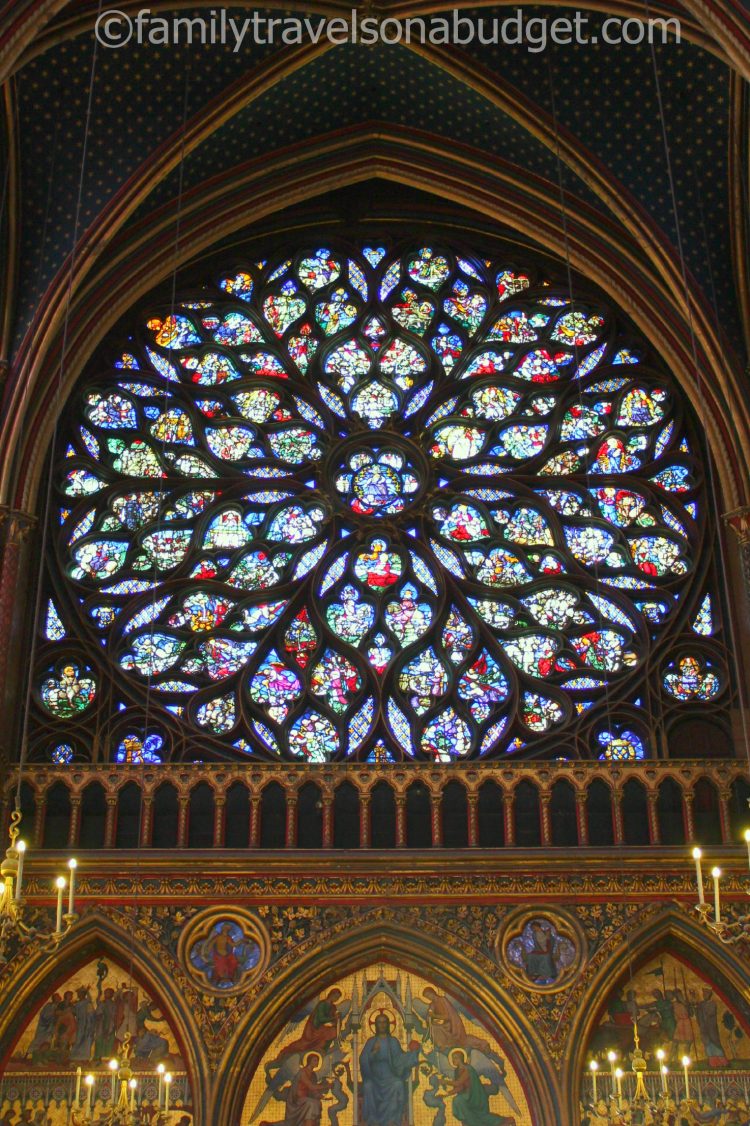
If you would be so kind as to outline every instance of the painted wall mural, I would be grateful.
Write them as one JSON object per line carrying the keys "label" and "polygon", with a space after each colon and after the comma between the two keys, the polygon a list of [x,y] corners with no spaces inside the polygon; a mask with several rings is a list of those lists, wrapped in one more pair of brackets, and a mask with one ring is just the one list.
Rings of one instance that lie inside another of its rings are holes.
{"label": "painted wall mural", "polygon": [[376,964],[331,986],[299,1009],[271,1045],[252,1079],[245,1102],[240,1126],[531,1126],[532,1121],[523,1088],[502,1047],[461,1003],[419,977],[389,964]]}
{"label": "painted wall mural", "polygon": [[81,967],[50,994],[22,1033],[0,1079],[0,1126],[20,1126],[26,1122],[41,1126],[68,1126],[77,1088],[88,1073],[93,1075],[92,1108],[95,1114],[111,1104],[113,1078],[108,1066],[110,1059],[126,1060],[138,1083],[135,1098],[144,1124],[155,1118],[160,1081],[156,1068],[162,1063],[172,1076],[170,1126],[192,1126],[192,1098],[181,1053],[174,1034],[158,1004],[132,978],[128,972],[102,956]]}
{"label": "painted wall mural", "polygon": [[[692,967],[673,957],[665,954],[649,961],[622,987],[613,991],[590,1043],[589,1058],[599,1065],[594,1079],[590,1067],[582,1083],[581,1124],[589,1126],[599,1123],[688,1123],[714,1123],[720,1126],[743,1126],[750,1121],[750,1035],[737,1014],[727,1004],[712,982],[699,975]],[[644,1085],[648,1098],[636,1100],[636,1080],[632,1068],[636,1022],[645,1063]]]}

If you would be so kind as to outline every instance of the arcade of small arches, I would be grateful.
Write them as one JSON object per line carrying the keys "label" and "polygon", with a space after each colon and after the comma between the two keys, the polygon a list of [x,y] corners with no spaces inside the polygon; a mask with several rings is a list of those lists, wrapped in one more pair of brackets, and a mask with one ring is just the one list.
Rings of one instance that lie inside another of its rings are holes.
{"label": "arcade of small arches", "polygon": [[[692,844],[730,846],[740,840],[747,825],[750,782],[743,764],[722,763],[720,770],[688,761],[681,764],[548,764],[543,775],[519,764],[471,771],[459,768],[415,768],[386,775],[365,767],[294,770],[281,766],[227,767],[220,776],[197,766],[186,766],[166,781],[154,768],[78,766],[68,778],[48,768],[30,767],[21,786],[24,835],[34,847],[45,849],[237,849],[546,848],[683,845]],[[14,793],[7,793],[6,810],[13,804]]]}

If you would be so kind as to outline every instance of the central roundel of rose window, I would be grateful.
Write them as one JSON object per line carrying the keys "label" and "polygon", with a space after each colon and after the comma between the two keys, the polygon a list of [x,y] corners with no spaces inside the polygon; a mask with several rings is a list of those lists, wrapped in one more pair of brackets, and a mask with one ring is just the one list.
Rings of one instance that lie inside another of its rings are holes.
{"label": "central roundel of rose window", "polygon": [[135,697],[149,691],[149,713],[176,737],[210,752],[325,761],[334,757],[444,759],[506,753],[569,753],[582,723],[592,723],[611,706],[613,690],[635,699],[640,671],[682,610],[703,528],[702,487],[678,395],[670,379],[647,364],[645,348],[620,334],[612,314],[529,271],[426,247],[394,253],[369,245],[360,251],[319,249],[226,273],[167,310],[152,309],[108,372],[94,371],[80,394],[72,437],[60,470],[60,549],[72,610]]}
{"label": "central roundel of rose window", "polygon": [[353,514],[366,517],[382,517],[393,516],[412,506],[423,492],[427,469],[423,458],[408,454],[403,447],[382,445],[378,443],[356,441],[343,456],[334,484],[335,492]]}

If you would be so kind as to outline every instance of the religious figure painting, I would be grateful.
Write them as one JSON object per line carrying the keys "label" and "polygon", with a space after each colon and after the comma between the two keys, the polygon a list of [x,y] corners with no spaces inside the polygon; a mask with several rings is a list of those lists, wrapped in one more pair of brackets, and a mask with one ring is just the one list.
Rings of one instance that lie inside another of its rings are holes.
{"label": "religious figure painting", "polygon": [[189,956],[192,966],[213,987],[220,990],[230,990],[239,985],[249,972],[255,969],[261,958],[261,948],[254,938],[246,936],[241,926],[233,920],[222,919],[214,924],[206,938],[199,938],[192,945]]}
{"label": "religious figure painting", "polygon": [[0,1077],[0,1126],[39,1122],[46,1126],[69,1126],[77,1088],[86,1074],[93,1074],[92,1108],[110,1105],[112,1076],[107,1064],[112,1058],[127,1062],[137,1081],[137,1103],[146,1115],[155,1111],[158,1091],[157,1067],[161,1062],[173,1077],[173,1108],[192,1122],[190,1090],[181,1053],[175,1036],[159,1004],[123,969],[102,956],[87,963],[51,992],[23,1031]]}
{"label": "religious figure painting", "polygon": [[179,958],[200,989],[224,996],[241,993],[266,967],[270,952],[270,942],[264,926],[250,911],[233,908],[211,908],[195,915],[182,931],[179,942]]}
{"label": "religious figure painting", "polygon": [[641,969],[628,984],[611,994],[592,1044],[592,1050],[631,1049],[633,1024],[637,1020],[643,1051],[663,1049],[673,1061],[679,1061],[684,1054],[691,1058],[692,1066],[704,1070],[742,1069],[750,1071],[750,1038],[740,1019],[728,1006],[711,982],[699,976],[693,968],[667,954],[654,959]]}
{"label": "religious figure painting", "polygon": [[515,927],[509,928],[504,942],[505,960],[524,983],[537,987],[561,986],[577,966],[581,954],[579,937],[571,932],[567,933],[559,923],[545,916],[524,916]]}
{"label": "religious figure painting", "polygon": [[298,1010],[274,1041],[253,1078],[246,1097],[241,1126],[493,1126],[531,1126],[531,1118],[522,1085],[503,1048],[462,1003],[417,976],[389,964],[379,964],[330,986]]}

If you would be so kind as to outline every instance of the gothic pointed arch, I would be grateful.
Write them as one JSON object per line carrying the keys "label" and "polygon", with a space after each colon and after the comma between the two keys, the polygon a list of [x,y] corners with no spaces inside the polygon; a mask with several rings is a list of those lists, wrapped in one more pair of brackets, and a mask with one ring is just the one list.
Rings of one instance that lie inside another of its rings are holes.
{"label": "gothic pointed arch", "polygon": [[[20,948],[4,969],[0,1007],[0,1057],[4,1062],[4,1075],[15,1077],[19,1098],[34,1097],[34,1077],[64,1069],[74,1075],[76,1066],[96,1074],[95,1094],[102,1102],[110,1098],[106,1075],[109,1058],[128,1059],[139,1084],[139,1096],[147,1106],[156,1102],[156,1065],[161,1062],[174,1069],[180,1099],[197,1124],[201,1122],[208,1094],[200,1062],[206,1050],[198,1024],[200,1003],[167,951],[157,946],[149,934],[135,925],[135,948],[133,922],[115,910],[88,912],[67,941],[59,949],[58,957],[52,962],[45,944]],[[74,1094],[68,1083],[59,1098],[68,1106]],[[43,929],[52,922],[43,912],[35,920]]]}
{"label": "gothic pointed arch", "polygon": [[[275,967],[273,993],[247,1006],[228,1037],[215,1088],[221,1095],[213,1110],[222,1120],[248,1122],[258,1117],[258,1104],[263,1104],[259,1119],[284,1118],[272,1084],[265,1084],[265,1076],[273,1077],[278,1069],[266,1066],[281,1058],[285,1083],[309,1053],[328,1046],[324,1033],[310,1039],[311,1028],[320,1021],[309,1020],[318,1003],[337,990],[341,1002],[340,1025],[345,1031],[348,1066],[354,1046],[351,1000],[363,1021],[356,1043],[357,1050],[364,1048],[379,1008],[388,1008],[388,1002],[371,988],[383,977],[401,1045],[408,1048],[410,1037],[418,1037],[424,1071],[415,1101],[416,1121],[430,1122],[438,1107],[430,1105],[429,1096],[446,1061],[435,1058],[436,1044],[429,1036],[430,1010],[436,996],[447,999],[450,1009],[458,1014],[456,1046],[444,1039],[436,1046],[444,1058],[457,1046],[482,1073],[492,1095],[491,1109],[512,1117],[514,1100],[532,1121],[558,1125],[564,1121],[557,1092],[557,1077],[523,1008],[458,947],[447,947],[441,939],[405,926],[381,911],[373,921],[327,935],[316,934]],[[491,1052],[471,1054],[476,1040],[490,1038]],[[506,1099],[500,1074],[507,1071],[511,1100]],[[323,1066],[334,1071],[341,1061],[329,1055]],[[410,1005],[415,1016],[404,1023],[404,1008]],[[352,1110],[350,1102],[343,1116],[349,1122]],[[361,1011],[369,992],[368,1011]]]}

